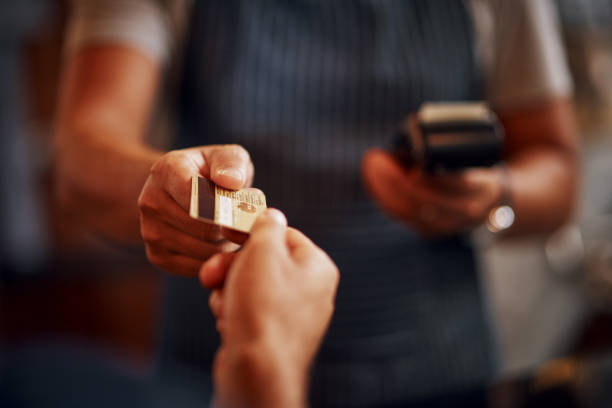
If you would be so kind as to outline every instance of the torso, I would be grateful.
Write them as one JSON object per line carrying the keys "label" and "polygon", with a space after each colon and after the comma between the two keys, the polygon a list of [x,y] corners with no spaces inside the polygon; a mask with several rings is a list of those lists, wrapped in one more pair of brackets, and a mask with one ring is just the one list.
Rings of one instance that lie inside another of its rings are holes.
{"label": "torso", "polygon": [[[364,192],[359,169],[362,152],[373,146],[390,146],[396,124],[424,101],[480,99],[480,79],[472,47],[472,24],[462,2],[454,0],[373,1],[331,2],[312,0],[272,0],[226,1],[197,2],[186,64],[186,77],[181,102],[181,146],[239,142],[251,153],[256,169],[255,186],[265,191],[269,204],[286,212],[290,223],[303,230],[330,253],[339,266],[342,278],[337,300],[336,313],[313,374],[313,405],[345,405],[394,403],[438,389],[449,389],[484,380],[491,371],[488,337],[471,250],[461,237],[433,243],[420,240],[413,232],[382,214]],[[164,361],[208,366],[215,347],[212,319],[194,319],[194,310],[207,309],[205,293],[193,282],[171,277],[166,322]]]}

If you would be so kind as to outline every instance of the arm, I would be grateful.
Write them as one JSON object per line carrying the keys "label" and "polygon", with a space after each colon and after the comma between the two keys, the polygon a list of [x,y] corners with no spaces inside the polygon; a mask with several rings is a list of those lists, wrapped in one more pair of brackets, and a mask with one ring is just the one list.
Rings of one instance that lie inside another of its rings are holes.
{"label": "arm", "polygon": [[[575,199],[577,179],[577,145],[571,104],[567,100],[553,99],[533,107],[500,115],[506,131],[506,150],[505,155],[510,175],[512,203],[516,214],[515,224],[506,232],[513,235],[550,232],[564,223],[572,214]],[[364,156],[363,167],[364,180],[374,198],[382,208],[404,223],[417,229],[426,236],[440,236],[466,232],[485,221],[490,210],[499,205],[502,194],[502,183],[500,169],[471,169],[458,174],[438,176],[427,175],[416,169],[406,169],[394,160],[390,154],[379,150],[372,150]]]}
{"label": "arm", "polygon": [[81,217],[84,223],[106,236],[124,243],[136,243],[140,240],[137,198],[154,162],[162,156],[162,152],[151,149],[145,144],[145,135],[160,75],[160,65],[132,47],[108,45],[84,48],[67,61],[61,77],[60,96],[56,126],[57,181],[61,202],[67,209]]}
{"label": "arm", "polygon": [[[492,0],[481,4],[489,4],[493,25],[479,25],[482,19],[475,18],[479,42],[493,40],[492,53],[481,52],[488,98],[496,109],[506,130],[506,145],[505,158],[508,163],[516,221],[509,234],[548,232],[559,226],[571,216],[577,188],[577,143],[572,106],[570,102],[571,84],[554,18],[554,9],[548,0],[536,1],[523,0],[512,2]],[[499,204],[501,193],[500,175],[496,170],[474,169],[452,177],[429,177],[414,169],[405,170],[383,152],[376,150],[365,155],[363,163],[364,180],[372,195],[382,208],[403,222],[427,235],[437,236],[464,232],[483,222],[492,208]],[[480,32],[486,26],[493,30]]]}
{"label": "arm", "polygon": [[244,247],[240,252],[216,255],[203,265],[200,274],[202,285],[214,289],[210,298],[210,307],[217,320],[217,327],[223,343],[217,352],[214,365],[215,394],[216,402],[220,407],[305,407],[307,399],[308,371],[331,318],[339,276],[337,268],[326,254],[301,233],[286,226],[286,221],[281,212],[269,210],[258,218]]}
{"label": "arm", "polygon": [[218,228],[206,228],[202,223],[192,220],[188,214],[191,180],[192,175],[202,175],[227,188],[236,189],[251,183],[254,171],[249,155],[242,147],[234,145],[203,146],[166,153],[152,149],[144,141],[160,72],[160,65],[133,48],[117,45],[85,47],[69,61],[63,74],[56,135],[58,187],[64,206],[80,217],[85,225],[110,238],[124,243],[135,244],[144,241],[148,258],[153,264],[173,273],[194,276],[202,262],[216,252],[236,249],[234,245],[225,241]]}
{"label": "arm", "polygon": [[573,213],[577,193],[579,169],[578,145],[573,107],[567,99],[556,99],[537,107],[507,113],[501,112],[500,117],[507,132],[506,156],[511,178],[511,196],[518,222],[507,232],[513,235],[540,232],[549,232],[568,221]]}

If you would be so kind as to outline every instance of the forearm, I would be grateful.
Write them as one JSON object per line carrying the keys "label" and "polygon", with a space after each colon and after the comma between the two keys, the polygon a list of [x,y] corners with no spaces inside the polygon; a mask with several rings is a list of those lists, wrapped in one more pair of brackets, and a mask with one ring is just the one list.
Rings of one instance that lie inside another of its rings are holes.
{"label": "forearm", "polygon": [[511,159],[508,163],[510,179],[510,197],[516,216],[515,224],[509,231],[510,235],[516,235],[551,232],[569,220],[573,213],[576,195],[578,166],[576,158],[564,152],[547,149],[532,149],[522,153]]}
{"label": "forearm", "polygon": [[507,135],[507,146],[506,159],[510,173],[510,193],[516,216],[516,223],[508,233],[515,234],[542,233],[550,232],[564,223],[572,216],[577,195],[579,172],[578,145],[573,107],[569,100],[557,99],[522,112],[504,116],[503,120]]}
{"label": "forearm", "polygon": [[[137,198],[153,164],[162,154],[137,141],[117,137],[88,135],[86,130],[81,130],[75,127],[67,127],[59,130],[57,149],[58,162],[57,169],[57,179],[58,195],[64,209],[78,216],[82,222],[99,233],[114,240],[129,244],[141,242],[139,230],[139,214],[137,206]],[[104,133],[105,128],[101,127],[93,131]]]}
{"label": "forearm", "polygon": [[223,349],[220,359],[218,356],[216,371],[216,376],[226,376],[222,381],[216,381],[217,385],[215,393],[215,406],[221,408],[246,407],[252,408],[263,407],[290,407],[301,408],[307,406],[307,367],[295,367],[290,358],[282,356],[283,345],[273,347],[261,344],[252,344],[245,347],[236,347]]}
{"label": "forearm", "polygon": [[61,77],[55,135],[58,193],[64,208],[80,218],[85,225],[110,238],[126,243],[140,242],[137,199],[152,165],[162,154],[146,146],[145,134],[148,127],[160,73],[159,63],[133,48],[111,44],[84,48],[66,61]]}

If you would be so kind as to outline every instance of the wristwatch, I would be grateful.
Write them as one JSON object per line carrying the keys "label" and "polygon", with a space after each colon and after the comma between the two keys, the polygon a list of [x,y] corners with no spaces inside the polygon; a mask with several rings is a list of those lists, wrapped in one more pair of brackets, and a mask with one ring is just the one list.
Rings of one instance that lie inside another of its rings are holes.
{"label": "wristwatch", "polygon": [[512,207],[511,186],[511,180],[508,168],[504,164],[500,164],[499,170],[501,189],[501,195],[499,205],[490,210],[487,219],[487,229],[494,233],[500,233],[510,228],[515,223],[515,213]]}

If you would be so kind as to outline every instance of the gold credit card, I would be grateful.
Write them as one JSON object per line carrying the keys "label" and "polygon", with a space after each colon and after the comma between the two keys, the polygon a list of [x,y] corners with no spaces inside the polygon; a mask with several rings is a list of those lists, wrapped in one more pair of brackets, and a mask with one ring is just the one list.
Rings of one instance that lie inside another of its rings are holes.
{"label": "gold credit card", "polygon": [[235,230],[248,233],[257,217],[266,209],[266,198],[262,191],[254,188],[246,188],[235,191],[226,189],[218,186],[208,179],[198,176],[192,176],[192,183],[190,209],[190,214],[192,218],[215,224]]}

